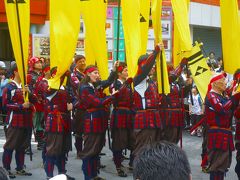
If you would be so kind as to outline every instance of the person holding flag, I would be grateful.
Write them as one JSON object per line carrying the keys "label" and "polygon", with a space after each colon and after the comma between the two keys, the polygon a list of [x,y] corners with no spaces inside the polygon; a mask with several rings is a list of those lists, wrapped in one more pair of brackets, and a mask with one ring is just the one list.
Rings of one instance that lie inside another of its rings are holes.
{"label": "person holding flag", "polygon": [[172,65],[168,65],[168,69],[170,88],[170,92],[167,96],[163,95],[162,94],[160,109],[160,113],[162,116],[164,120],[164,127],[162,135],[162,138],[167,141],[178,144],[179,141],[181,137],[182,131],[182,129],[184,125],[184,97],[187,97],[191,89],[191,86],[190,86],[192,82],[190,78],[187,78],[186,83],[185,82],[181,83],[177,80],[181,74],[183,69],[187,64],[188,62],[186,58],[183,58],[179,66],[178,66],[174,69]]}
{"label": "person holding flag", "polygon": [[[6,142],[4,145],[4,150],[2,158],[3,167],[7,170],[9,178],[15,178],[15,175],[11,171],[11,164],[12,156],[14,149],[16,152],[15,158],[17,166],[16,169],[16,175],[31,176],[32,174],[24,170],[24,166],[25,152],[29,145],[28,133],[32,126],[32,117],[34,108],[31,102],[24,102],[24,93],[29,91],[28,87],[21,88],[21,82],[16,63],[14,63],[11,67],[9,71],[9,75],[11,75],[12,81],[8,83],[3,91],[3,105],[7,110],[7,116],[6,121],[7,125]],[[31,96],[29,97],[32,101]]]}
{"label": "person holding flag", "polygon": [[140,149],[145,145],[152,142],[156,142],[157,129],[162,128],[162,124],[158,108],[160,103],[160,101],[157,87],[153,81],[148,76],[154,65],[158,54],[163,48],[163,44],[158,44],[153,52],[153,53],[140,56],[138,60],[138,69],[136,74],[133,80],[134,86],[133,101],[133,105],[135,112],[133,127],[134,135],[136,139],[133,152],[133,156],[136,157],[138,154]]}
{"label": "person holding flag", "polygon": [[[58,169],[58,174],[66,174],[66,167],[65,169],[66,161],[66,155],[71,149],[71,121],[70,112],[72,108],[71,98],[64,86],[62,86],[58,89],[49,88],[48,84],[46,79],[42,79],[37,85],[38,94],[44,98],[45,108],[45,116],[46,126],[45,130],[46,138],[46,144],[42,154],[43,158],[44,168],[48,179],[53,178],[54,165],[56,165]],[[49,78],[54,76],[54,71],[53,69],[46,74],[45,78]],[[61,76],[61,81],[69,74],[67,72]],[[70,179],[76,179],[68,175],[65,175]]]}
{"label": "person holding flag", "polygon": [[210,180],[214,180],[219,179],[224,180],[224,175],[228,170],[231,164],[232,152],[234,149],[233,138],[231,128],[232,115],[234,110],[238,104],[240,97],[240,93],[233,91],[231,98],[223,95],[226,89],[226,73],[219,73],[221,74],[216,74],[212,77],[208,86],[208,92],[205,99],[205,109],[206,121],[208,128],[208,145],[207,143],[208,151],[208,160],[209,164],[208,168],[208,172],[210,172]]}

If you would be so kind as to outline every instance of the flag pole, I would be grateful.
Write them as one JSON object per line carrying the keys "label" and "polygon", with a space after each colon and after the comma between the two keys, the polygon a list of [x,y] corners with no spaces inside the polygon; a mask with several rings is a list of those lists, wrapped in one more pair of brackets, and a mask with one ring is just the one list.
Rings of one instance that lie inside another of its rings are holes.
{"label": "flag pole", "polygon": [[161,65],[160,63],[161,68],[160,66],[161,70],[161,82],[162,90],[162,94],[166,94],[165,93],[164,89],[165,91],[164,84],[164,79],[163,66],[163,56],[162,51],[161,49],[160,56],[160,61]]}
{"label": "flag pole", "polygon": [[24,58],[23,49],[22,36],[20,23],[19,10],[18,4],[18,0],[16,0],[16,5],[17,19],[19,34],[20,45],[21,53],[22,66],[23,70],[23,85],[26,85],[26,76],[25,71]]}
{"label": "flag pole", "polygon": [[120,14],[121,4],[121,0],[118,0],[118,17],[117,21],[118,19],[117,30],[117,52],[115,53],[117,53],[116,57],[116,61],[120,59],[118,59],[119,57],[119,48],[120,34]]}
{"label": "flag pole", "polygon": [[[22,36],[20,23],[19,10],[18,4],[18,0],[16,0],[16,7],[17,19],[19,34],[20,45],[21,53],[22,66],[23,72],[23,86],[27,85],[26,84],[26,78],[25,69],[24,58],[23,49]],[[32,153],[31,142],[32,130],[28,130],[28,134],[29,148],[30,161],[32,161]],[[25,93],[25,97],[26,97],[29,95]]]}

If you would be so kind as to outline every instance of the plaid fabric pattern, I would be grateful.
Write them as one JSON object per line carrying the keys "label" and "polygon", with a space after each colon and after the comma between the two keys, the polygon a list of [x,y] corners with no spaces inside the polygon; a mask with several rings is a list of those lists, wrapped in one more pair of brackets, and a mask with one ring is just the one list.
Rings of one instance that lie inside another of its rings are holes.
{"label": "plaid fabric pattern", "polygon": [[105,106],[109,104],[112,100],[110,96],[106,96],[105,98],[100,98],[99,96],[99,92],[92,87],[88,84],[86,85],[81,85],[80,89],[80,93],[81,105],[86,111],[83,117],[83,124],[84,133],[101,133],[105,131],[107,127],[108,114],[106,109],[105,111]]}
{"label": "plaid fabric pattern", "polygon": [[158,111],[160,112],[160,116],[162,117],[164,126],[167,127],[183,127],[184,125],[184,109],[180,108],[162,108]]}
{"label": "plaid fabric pattern", "polygon": [[22,94],[22,89],[18,88],[16,84],[13,82],[9,82],[3,91],[3,106],[6,107],[7,111],[7,114],[6,123],[13,127],[20,127],[18,128],[25,127],[32,127],[32,108],[24,109],[22,105],[24,103],[23,92]]}
{"label": "plaid fabric pattern", "polygon": [[218,94],[213,92],[209,92],[206,97],[205,102],[205,109],[207,120],[207,125],[209,126],[208,135],[208,149],[221,149],[225,151],[229,150],[234,150],[233,140],[232,133],[230,129],[231,125],[232,113],[231,106],[232,108],[231,100]]}
{"label": "plaid fabric pattern", "polygon": [[224,151],[228,151],[230,149],[232,152],[234,149],[233,138],[232,133],[229,129],[229,131],[221,129],[209,129],[208,132],[208,149],[220,149]]}
{"label": "plaid fabric pattern", "polygon": [[44,102],[45,97],[45,93],[47,92],[49,86],[48,85],[48,81],[46,79],[40,78],[38,78],[40,79],[36,82],[34,92],[33,92],[37,98],[38,100],[34,105],[36,109],[37,112],[44,112],[45,100]]}
{"label": "plaid fabric pattern", "polygon": [[58,90],[57,94],[49,101],[47,99],[47,109],[46,128],[46,132],[62,133],[64,132],[66,133],[70,131],[71,126],[71,122],[70,115],[67,109],[67,103],[69,98],[70,98],[66,90]]}
{"label": "plaid fabric pattern", "polygon": [[161,128],[162,126],[160,115],[158,110],[139,110],[141,111],[137,111],[135,116],[134,123],[134,129],[138,129],[151,128]]}
{"label": "plaid fabric pattern", "polygon": [[71,72],[70,84],[73,90],[73,94],[74,96],[78,96],[78,89],[80,82],[84,77],[84,74],[80,72],[75,69],[74,70],[72,74]]}
{"label": "plaid fabric pattern", "polygon": [[132,111],[125,109],[113,109],[111,117],[111,128],[127,128],[131,129],[133,126],[133,115]]}
{"label": "plaid fabric pattern", "polygon": [[239,104],[234,113],[236,126],[235,140],[238,142],[240,142],[240,106]]}
{"label": "plaid fabric pattern", "polygon": [[[153,81],[149,81],[147,90],[145,92],[145,96],[144,94],[146,103],[146,109],[150,108],[151,109],[157,109],[159,106],[159,100],[160,100],[158,92],[157,87]],[[137,91],[134,91],[134,108],[137,110],[141,110],[143,109],[142,100],[141,96],[139,95]]]}
{"label": "plaid fabric pattern", "polygon": [[143,110],[142,101],[141,97],[135,90],[134,93],[134,106],[136,110],[136,114],[134,120],[134,125],[133,125],[135,129],[152,128],[158,128],[162,127],[162,125],[160,115],[158,110],[159,104],[159,95],[157,90],[157,86],[155,85],[153,81],[149,81],[148,87],[146,91],[145,92],[146,110]]}
{"label": "plaid fabric pattern", "polygon": [[34,92],[35,86],[36,83],[38,78],[41,77],[43,77],[43,75],[44,74],[40,73],[39,74],[34,71],[30,71],[27,75],[27,83],[29,88],[31,92]]}
{"label": "plaid fabric pattern", "polygon": [[237,119],[235,119],[236,123],[236,127],[235,140],[238,142],[240,142],[240,119],[235,118]]}
{"label": "plaid fabric pattern", "polygon": [[[132,128],[133,126],[133,114],[131,110],[131,109],[133,105],[133,96],[131,87],[126,87],[122,89],[121,88],[121,93],[117,94],[113,102],[114,107],[111,118],[111,128]],[[119,90],[120,89],[122,85],[120,81],[118,79],[114,84],[113,88],[115,88],[115,90]]]}

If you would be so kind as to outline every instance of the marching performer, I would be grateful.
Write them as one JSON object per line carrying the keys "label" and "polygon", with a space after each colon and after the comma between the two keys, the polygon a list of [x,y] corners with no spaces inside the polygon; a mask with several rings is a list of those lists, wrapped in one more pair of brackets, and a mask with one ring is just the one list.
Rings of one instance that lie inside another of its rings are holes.
{"label": "marching performer", "polygon": [[86,180],[95,179],[99,180],[104,178],[97,177],[98,171],[97,165],[99,161],[99,154],[103,147],[105,140],[105,133],[107,126],[108,118],[106,114],[105,106],[109,105],[117,92],[115,90],[111,96],[107,96],[104,98],[99,98],[99,94],[97,90],[94,85],[99,79],[99,72],[96,66],[91,65],[85,68],[85,76],[81,82],[79,92],[81,102],[80,104],[81,108],[85,110],[84,114],[82,115],[83,121],[84,136],[83,137],[84,142],[84,146],[83,150],[79,154],[83,162],[82,167],[83,172]]}
{"label": "marching performer", "polygon": [[141,148],[148,143],[156,141],[157,129],[162,128],[162,123],[160,117],[159,111],[158,109],[160,101],[158,92],[156,84],[148,77],[148,75],[155,63],[155,60],[162,47],[158,44],[152,54],[140,56],[138,60],[138,68],[137,73],[133,80],[134,86],[134,94],[133,92],[134,106],[135,114],[134,118],[133,127],[134,135],[136,139],[133,152],[133,156],[136,156]]}
{"label": "marching performer", "polygon": [[[48,90],[46,82],[47,81],[43,80],[41,86],[42,84],[41,90],[42,90],[41,94],[46,94],[46,106],[45,112],[46,126],[45,130],[46,134],[46,148],[43,152],[45,153],[44,158],[44,167],[48,180],[53,176],[54,165],[56,165],[58,169],[58,174],[66,174],[66,167],[65,169],[66,161],[66,157],[67,153],[71,150],[71,121],[70,112],[72,108],[71,98],[63,86],[58,90],[52,89]],[[76,179],[71,177],[67,175],[68,179]]]}
{"label": "marching performer", "polygon": [[[115,165],[117,170],[118,176],[123,177],[127,177],[127,174],[124,172],[122,162],[123,156],[122,154],[124,149],[126,149],[133,150],[134,142],[133,132],[132,129],[133,115],[132,111],[133,101],[133,94],[131,86],[125,86],[121,94],[116,95],[116,96],[113,102],[113,109],[111,117],[111,127],[112,145],[113,157]],[[118,67],[117,69],[118,75],[118,79],[113,83],[113,87],[111,87],[115,90],[119,90],[127,79],[128,78],[128,74],[127,65],[124,63],[120,62]],[[129,164],[132,168],[133,159],[131,155]]]}
{"label": "marching performer", "polygon": [[169,64],[168,69],[170,88],[170,92],[167,96],[163,95],[162,96],[161,104],[160,109],[160,113],[164,119],[163,124],[164,122],[164,127],[162,135],[162,138],[167,141],[174,143],[178,143],[181,137],[182,131],[182,129],[184,125],[184,107],[183,98],[187,96],[190,92],[191,86],[188,86],[192,83],[189,77],[188,80],[187,78],[186,84],[180,84],[177,80],[181,73],[184,67],[187,63],[187,59],[183,58],[179,66],[175,69],[170,65]]}
{"label": "marching performer", "polygon": [[208,159],[209,165],[208,170],[210,173],[210,180],[224,180],[224,175],[227,171],[230,166],[231,162],[232,152],[234,149],[233,138],[231,128],[231,124],[233,111],[235,107],[236,103],[238,103],[240,96],[240,92],[231,97],[231,99],[223,95],[223,94],[226,89],[226,79],[225,81],[226,73],[216,74],[218,75],[213,76],[209,84],[208,91],[205,100],[205,105],[206,121],[208,128]]}
{"label": "marching performer", "polygon": [[[34,103],[34,104],[36,111],[34,114],[33,119],[34,132],[35,138],[38,143],[37,147],[39,149],[37,150],[42,150],[44,145],[44,129],[43,125],[44,109],[44,105],[39,101],[38,101]],[[32,94],[33,93],[34,93],[37,80],[39,77],[43,77],[42,70],[42,63],[43,63],[40,59],[36,57],[32,57],[29,61],[29,72],[27,76],[27,83]]]}
{"label": "marching performer", "polygon": [[[18,175],[31,176],[32,174],[24,170],[25,151],[29,146],[29,131],[32,127],[32,121],[33,107],[30,102],[24,102],[23,89],[21,86],[21,82],[16,63],[11,66],[10,73],[12,77],[12,81],[7,84],[3,92],[3,105],[7,110],[7,116],[6,121],[7,125],[6,142],[4,145],[4,150],[2,158],[3,167],[7,170],[9,178],[15,178],[15,175],[11,171],[11,164],[13,151],[15,150],[16,153],[15,156],[17,166],[16,169],[16,174]],[[25,91],[29,91],[28,88],[25,88]]]}
{"label": "marching performer", "polygon": [[73,108],[73,131],[75,134],[75,147],[77,151],[77,158],[79,153],[82,149],[82,131],[83,133],[82,126],[82,121],[81,117],[82,111],[81,109],[77,108],[79,94],[78,96],[78,90],[80,83],[80,82],[84,77],[84,70],[86,66],[86,60],[84,56],[82,55],[76,55],[74,61],[75,66],[72,73],[71,74],[70,83],[72,90]]}

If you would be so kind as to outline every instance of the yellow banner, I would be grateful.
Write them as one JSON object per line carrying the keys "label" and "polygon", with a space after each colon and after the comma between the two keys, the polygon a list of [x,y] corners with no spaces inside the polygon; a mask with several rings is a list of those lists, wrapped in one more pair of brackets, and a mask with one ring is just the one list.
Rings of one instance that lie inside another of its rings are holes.
{"label": "yellow banner", "polygon": [[141,54],[146,54],[147,49],[148,37],[149,20],[150,12],[150,0],[140,0],[140,20],[141,36]]}
{"label": "yellow banner", "polygon": [[[92,63],[96,61],[100,74],[100,75],[103,80],[107,79],[109,74],[108,71],[108,60],[107,53],[106,34],[105,27],[106,23],[106,19],[107,1],[91,0],[87,1],[81,1],[81,8],[83,9],[82,13],[85,26],[86,30],[85,32],[86,34],[87,45],[86,49],[87,63]],[[90,60],[87,58],[91,58]]]}
{"label": "yellow banner", "polygon": [[51,68],[53,67],[57,67],[57,74],[53,79],[49,80],[49,84],[51,88],[56,89],[60,89],[60,77],[68,70],[70,66],[73,61],[74,53],[75,55],[76,45],[77,41],[80,27],[80,5],[79,0],[73,0],[63,1],[59,4],[59,0],[51,0],[50,3],[50,64]]}
{"label": "yellow banner", "polygon": [[238,58],[239,57],[240,43],[240,35],[239,37],[240,31],[239,19],[238,8],[238,4],[237,0],[231,0],[225,1],[227,0],[221,0],[220,2],[221,16],[221,25],[222,45],[224,64],[224,70],[229,73],[233,74],[234,73],[236,69],[240,67],[240,62]]}
{"label": "yellow banner", "polygon": [[[4,0],[5,4],[6,11],[11,40],[13,48],[13,50],[21,81],[23,86],[26,84],[26,78],[28,63],[28,54],[29,42],[30,20],[30,0],[23,0],[19,1],[13,0]],[[19,22],[18,19],[18,14],[19,16]],[[25,78],[24,76],[25,73]]]}
{"label": "yellow banner", "polygon": [[128,67],[128,71],[129,77],[133,77],[136,73],[137,69],[137,65],[138,59],[141,54],[141,35],[140,20],[139,16],[140,14],[140,5],[139,0],[123,0],[121,1],[122,9],[122,19],[124,34],[125,43],[126,55],[126,59]]}
{"label": "yellow banner", "polygon": [[[177,67],[180,63],[182,59],[181,54],[182,50],[181,49],[181,41],[179,33],[177,29],[174,29],[173,42],[174,40],[173,45],[173,63],[174,67]],[[189,10],[190,0],[186,0],[187,4],[187,8],[189,12]],[[177,27],[176,22],[174,19],[174,27]]]}
{"label": "yellow banner", "polygon": [[197,87],[202,99],[204,100],[207,92],[209,82],[212,76],[212,74],[206,62],[208,60],[203,56],[200,46],[203,45],[196,42],[195,41],[195,46],[193,47],[191,51],[185,52],[183,54],[184,57],[188,58],[188,66],[192,74],[192,77]]}
{"label": "yellow banner", "polygon": [[[161,60],[159,55],[158,54],[156,61],[157,78],[158,86],[158,92],[162,94],[162,93],[166,94],[170,93],[170,87],[169,82],[167,69],[166,58],[164,48],[162,51]],[[152,3],[152,19],[154,31],[155,39],[155,44],[162,42],[162,28],[161,23],[162,5],[162,0],[153,0]],[[160,62],[161,61],[163,62]]]}

